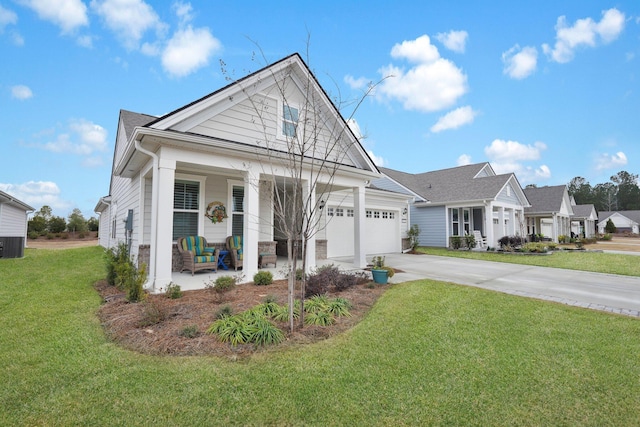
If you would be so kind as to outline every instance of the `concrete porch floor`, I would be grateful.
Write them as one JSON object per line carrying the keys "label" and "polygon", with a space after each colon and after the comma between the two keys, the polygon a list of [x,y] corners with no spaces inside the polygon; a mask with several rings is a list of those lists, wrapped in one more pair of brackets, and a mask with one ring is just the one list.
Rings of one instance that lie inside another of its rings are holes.
{"label": "concrete porch floor", "polygon": [[[177,272],[172,272],[172,282],[179,285],[183,291],[188,290],[204,289],[209,282],[215,281],[217,277],[224,276],[243,276],[242,270],[235,271],[231,266],[228,270],[220,269],[216,272],[209,270],[198,271],[192,276],[191,271]],[[276,268],[271,264],[258,271],[269,271],[273,274],[274,280],[277,280],[285,278],[288,262],[287,257],[278,257]],[[317,260],[317,266],[320,266],[333,264],[345,271],[359,271],[353,267],[353,258],[334,258],[334,259]],[[246,283],[252,281],[254,277],[242,277],[239,283]],[[162,293],[165,289],[157,291]]]}

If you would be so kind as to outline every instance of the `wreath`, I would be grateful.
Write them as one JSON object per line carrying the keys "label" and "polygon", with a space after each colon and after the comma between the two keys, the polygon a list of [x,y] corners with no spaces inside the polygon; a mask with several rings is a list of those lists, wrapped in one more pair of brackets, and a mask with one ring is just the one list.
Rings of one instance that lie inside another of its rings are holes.
{"label": "wreath", "polygon": [[218,201],[215,201],[208,204],[206,211],[205,216],[210,219],[212,223],[222,223],[223,219],[228,217],[226,211],[226,209],[223,203]]}

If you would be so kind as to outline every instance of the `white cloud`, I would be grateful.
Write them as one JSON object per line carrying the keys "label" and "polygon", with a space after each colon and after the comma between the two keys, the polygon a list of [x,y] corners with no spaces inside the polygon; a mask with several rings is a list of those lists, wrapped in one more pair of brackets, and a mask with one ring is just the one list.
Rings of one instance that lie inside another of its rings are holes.
{"label": "white cloud", "polygon": [[87,48],[92,48],[93,46],[93,39],[92,37],[88,35],[84,35],[77,38],[76,41],[78,45]]}
{"label": "white cloud", "polygon": [[625,153],[621,152],[616,153],[611,155],[607,153],[604,153],[598,156],[595,161],[595,168],[599,171],[608,169],[612,169],[626,165],[628,161]]}
{"label": "white cloud", "polygon": [[468,165],[472,163],[472,159],[471,156],[466,154],[463,154],[459,156],[457,160],[457,166],[461,166]]}
{"label": "white cloud", "polygon": [[[40,145],[46,150],[59,153],[68,152],[79,155],[88,156],[96,152],[101,152],[106,150],[107,146],[107,131],[101,126],[84,119],[79,119],[70,121],[67,131],[62,133],[57,134],[53,140]],[[41,136],[46,136],[51,133],[48,129],[47,132],[43,132]]]}
{"label": "white cloud", "polygon": [[18,184],[0,183],[0,189],[27,204],[33,207],[37,210],[45,205],[50,206],[54,211],[59,210],[70,210],[71,204],[61,199],[60,195],[61,191],[55,182],[47,181],[29,181],[29,182]]}
{"label": "white cloud", "polygon": [[361,77],[357,79],[350,75],[346,75],[344,78],[345,83],[346,83],[353,89],[362,89],[366,87],[370,82],[371,81],[365,78],[366,77]]}
{"label": "white cloud", "polygon": [[160,21],[160,18],[151,6],[142,0],[107,0],[101,1],[93,0],[91,3],[91,8],[102,17],[107,26],[122,42],[127,49],[137,49],[139,45],[140,41],[148,30],[154,29],[159,33],[166,31],[166,25]]}
{"label": "white cloud", "polygon": [[543,51],[552,60],[559,63],[565,63],[570,61],[574,58],[576,49],[583,47],[595,47],[599,39],[603,43],[609,43],[617,38],[624,29],[625,21],[625,14],[613,8],[602,12],[602,18],[600,22],[596,22],[591,18],[578,19],[572,26],[568,26],[566,20],[566,16],[560,16],[555,27],[556,31],[556,43],[552,49],[548,44],[543,44]]}
{"label": "white cloud", "polygon": [[521,48],[517,44],[510,49],[502,54],[502,60],[504,64],[503,73],[514,79],[523,79],[529,76],[536,70],[538,53],[536,48],[528,46]]}
{"label": "white cloud", "polygon": [[380,156],[378,156],[369,148],[366,146],[371,145],[367,142],[366,138],[362,132],[359,125],[356,120],[352,118],[347,120],[347,124],[356,137],[360,142],[375,165],[379,166],[383,166],[387,163],[384,158]]}
{"label": "white cloud", "polygon": [[20,100],[25,100],[29,99],[33,97],[33,93],[31,89],[27,86],[23,85],[16,85],[11,88],[11,93],[13,98]]}
{"label": "white cloud", "polygon": [[71,33],[80,27],[89,25],[89,20],[87,14],[87,9],[84,3],[80,0],[21,0],[19,2],[36,12],[39,18],[53,23],[61,28],[63,34]]}
{"label": "white cloud", "polygon": [[464,53],[468,36],[468,33],[465,31],[456,31],[452,30],[447,33],[438,33],[436,36],[437,40],[441,42],[448,49],[458,53]]}
{"label": "white cloud", "polygon": [[172,6],[180,22],[180,25],[183,26],[192,21],[193,17],[193,10],[191,4],[189,3],[175,2]]}
{"label": "white cloud", "polygon": [[397,44],[392,49],[391,54],[394,59],[405,59],[410,62],[418,64],[406,71],[396,65],[389,65],[379,70],[383,77],[392,76],[383,81],[379,87],[378,94],[393,99],[399,100],[406,109],[428,112],[438,111],[452,106],[463,95],[467,92],[467,76],[451,61],[441,58],[437,48],[432,45],[428,36],[424,35],[415,40],[407,41]]}
{"label": "white cloud", "polygon": [[0,5],[0,34],[4,29],[7,25],[14,25],[18,22],[18,17],[16,13],[11,10],[7,9]]}
{"label": "white cloud", "polygon": [[438,119],[437,123],[430,128],[431,132],[436,133],[443,131],[443,130],[454,129],[458,128],[466,124],[472,123],[477,113],[469,106],[464,106],[449,112]]}
{"label": "white cloud", "polygon": [[208,64],[210,57],[221,48],[221,43],[210,32],[208,28],[201,28],[193,29],[190,25],[184,29],[178,30],[169,41],[162,54],[162,64],[165,70],[170,74],[176,77],[183,77]]}
{"label": "white cloud", "polygon": [[540,160],[542,151],[546,150],[547,146],[542,142],[536,142],[532,145],[528,145],[522,144],[516,141],[508,141],[496,139],[489,146],[485,147],[484,152],[497,174],[508,173],[515,173],[518,178],[521,182],[530,182],[550,178],[551,172],[547,165],[532,166],[525,163]]}

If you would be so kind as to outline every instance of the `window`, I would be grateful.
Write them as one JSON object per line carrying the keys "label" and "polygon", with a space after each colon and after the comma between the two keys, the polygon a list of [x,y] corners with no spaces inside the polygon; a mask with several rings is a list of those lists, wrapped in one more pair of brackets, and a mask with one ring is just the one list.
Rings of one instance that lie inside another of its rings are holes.
{"label": "window", "polygon": [[453,209],[451,210],[452,230],[452,235],[455,236],[459,236],[459,230],[460,232],[459,223],[459,213],[458,209]]}
{"label": "window", "polygon": [[339,217],[343,217],[344,215],[344,213],[342,208],[336,208],[336,216]]}
{"label": "window", "polygon": [[465,235],[470,234],[470,213],[469,209],[463,209],[464,233]]}
{"label": "window", "polygon": [[378,211],[374,211],[374,218],[380,218],[380,212]]}
{"label": "window", "polygon": [[283,108],[282,134],[287,137],[292,137],[296,135],[296,130],[299,119],[299,112],[297,108],[292,107],[288,105],[284,105]]}
{"label": "window", "polygon": [[383,213],[382,211],[382,218],[384,219],[388,219],[388,212],[384,211]]}
{"label": "window", "polygon": [[347,217],[354,217],[354,210],[352,209],[347,209]]}
{"label": "window", "polygon": [[243,236],[244,212],[244,186],[238,185],[232,185],[232,200],[231,202],[232,214],[231,235],[236,236]]}
{"label": "window", "polygon": [[395,212],[389,212],[389,219],[393,219],[391,220],[395,219]]}
{"label": "window", "polygon": [[372,211],[370,210],[366,210],[366,218],[372,218]]}
{"label": "window", "polygon": [[331,207],[327,209],[327,215],[330,216],[334,216],[334,208]]}
{"label": "window", "polygon": [[198,234],[199,200],[200,182],[181,180],[176,180],[174,184],[174,198],[173,233],[173,240],[175,241],[180,237]]}

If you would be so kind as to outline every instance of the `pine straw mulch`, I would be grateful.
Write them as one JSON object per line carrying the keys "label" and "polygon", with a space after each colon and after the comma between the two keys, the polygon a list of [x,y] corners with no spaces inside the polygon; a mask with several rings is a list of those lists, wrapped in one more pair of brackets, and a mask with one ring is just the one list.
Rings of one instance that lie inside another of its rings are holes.
{"label": "pine straw mulch", "polygon": [[[352,304],[349,317],[338,317],[334,325],[323,327],[306,325],[301,329],[296,323],[296,330],[290,334],[287,322],[276,324],[286,335],[285,342],[275,346],[260,347],[250,344],[233,346],[219,341],[215,335],[207,334],[206,330],[216,319],[216,313],[225,305],[231,306],[234,314],[247,310],[263,302],[267,296],[274,296],[279,304],[284,305],[287,300],[287,280],[279,280],[267,286],[256,286],[250,283],[239,285],[224,295],[222,302],[213,291],[209,289],[185,291],[180,299],[170,299],[164,294],[148,295],[143,303],[128,303],[121,291],[102,280],[96,283],[95,287],[104,301],[98,312],[98,316],[108,337],[125,348],[145,354],[181,356],[202,355],[213,355],[233,358],[244,357],[260,351],[316,342],[348,330],[359,322],[382,294],[388,286],[375,285],[371,282],[360,284],[339,293],[330,293],[329,297],[344,297]],[[183,329],[197,326],[197,336],[191,339],[181,335]]]}

